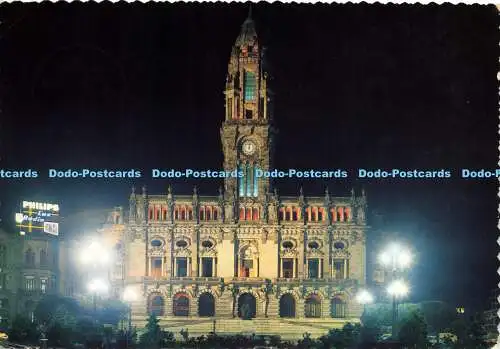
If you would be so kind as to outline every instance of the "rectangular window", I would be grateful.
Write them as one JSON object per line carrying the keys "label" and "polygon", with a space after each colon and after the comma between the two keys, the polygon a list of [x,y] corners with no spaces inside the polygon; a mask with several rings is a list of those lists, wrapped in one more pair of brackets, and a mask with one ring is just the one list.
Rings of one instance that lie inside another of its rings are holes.
{"label": "rectangular window", "polygon": [[293,270],[294,266],[293,259],[289,258],[285,258],[287,259],[283,259],[283,277],[286,278],[293,278]]}
{"label": "rectangular window", "polygon": [[346,278],[345,267],[345,260],[343,259],[334,259],[333,262],[333,277],[336,279],[344,279]]}
{"label": "rectangular window", "polygon": [[151,273],[153,277],[161,277],[162,275],[162,258],[160,257],[155,257],[151,259],[151,269],[152,267]]}
{"label": "rectangular window", "polygon": [[240,166],[238,166],[238,173],[240,173],[241,172],[243,176],[238,178],[239,182],[239,196],[243,197],[245,193],[245,178],[246,174],[244,168],[243,168]]}
{"label": "rectangular window", "polygon": [[257,169],[255,166],[253,169],[253,197],[257,197],[258,195],[258,184],[257,171],[256,173]]}
{"label": "rectangular window", "polygon": [[28,291],[34,291],[35,289],[35,281],[34,277],[26,277],[25,280],[25,290]]}
{"label": "rectangular window", "polygon": [[252,101],[255,99],[256,83],[256,78],[255,73],[247,71],[245,71],[244,80],[244,100],[247,101]]}
{"label": "rectangular window", "polygon": [[201,258],[202,264],[202,277],[213,277],[213,258],[209,257],[203,257]]}
{"label": "rectangular window", "polygon": [[309,259],[308,262],[308,277],[311,278],[315,279],[319,278],[319,259]]}
{"label": "rectangular window", "polygon": [[41,279],[40,282],[41,280],[41,285],[40,285],[41,287],[40,288],[42,293],[45,294],[47,291],[47,279]]}
{"label": "rectangular window", "polygon": [[251,277],[251,275],[253,267],[253,260],[243,260],[242,265],[241,277]]}
{"label": "rectangular window", "polygon": [[246,191],[245,193],[247,197],[251,195],[252,191],[252,187],[251,189],[252,183],[252,168],[251,166],[247,164],[246,169],[246,174],[245,178],[246,184]]}
{"label": "rectangular window", "polygon": [[177,258],[176,259],[176,269],[177,277],[187,277],[187,258],[185,257],[179,257]]}

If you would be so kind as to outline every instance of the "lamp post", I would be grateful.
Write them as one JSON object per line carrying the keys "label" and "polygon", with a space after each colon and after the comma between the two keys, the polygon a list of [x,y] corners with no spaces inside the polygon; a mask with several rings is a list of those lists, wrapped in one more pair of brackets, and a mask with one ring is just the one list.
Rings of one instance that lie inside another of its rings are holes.
{"label": "lamp post", "polygon": [[97,240],[92,240],[87,247],[83,248],[80,255],[80,260],[82,264],[96,268],[108,265],[111,259],[109,251],[101,244]]}
{"label": "lamp post", "polygon": [[408,292],[408,287],[404,281],[398,278],[399,272],[409,268],[412,261],[412,256],[410,252],[407,248],[396,243],[392,243],[387,250],[380,255],[379,259],[382,265],[391,272],[391,283],[388,289],[389,294],[392,295],[392,336],[394,340],[396,335],[397,309],[397,299],[405,296]]}
{"label": "lamp post", "polygon": [[392,327],[392,332],[393,340],[396,336],[396,332],[395,329],[398,316],[398,305],[397,300],[407,295],[409,290],[407,284],[402,280],[395,280],[388,286],[388,292],[392,297],[393,302]]}
{"label": "lamp post", "polygon": [[366,305],[369,304],[373,303],[374,298],[373,297],[367,290],[362,290],[357,294],[356,298],[358,302],[359,303],[363,305],[363,314],[366,314]]}
{"label": "lamp post", "polygon": [[97,296],[104,293],[108,291],[108,286],[105,282],[100,279],[94,279],[89,283],[88,288],[89,290],[92,294],[93,300],[93,304],[95,320],[97,323]]}
{"label": "lamp post", "polygon": [[129,347],[132,333],[132,302],[136,301],[137,299],[137,294],[132,288],[128,287],[127,287],[124,292],[123,297],[124,303],[125,301],[128,305],[128,326],[126,339],[127,341],[127,348]]}

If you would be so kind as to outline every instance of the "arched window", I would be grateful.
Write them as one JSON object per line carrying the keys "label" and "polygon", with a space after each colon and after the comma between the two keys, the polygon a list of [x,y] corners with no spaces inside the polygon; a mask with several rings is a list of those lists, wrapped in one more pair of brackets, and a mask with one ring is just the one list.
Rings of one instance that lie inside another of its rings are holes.
{"label": "arched window", "polygon": [[211,216],[212,216],[211,213],[211,207],[207,207],[206,210],[207,208],[206,215],[207,215],[206,220],[210,220],[212,219]]}
{"label": "arched window", "polygon": [[240,208],[240,213],[239,217],[240,216],[239,218],[240,220],[244,220],[245,218],[245,210],[244,208]]}
{"label": "arched window", "polygon": [[218,220],[218,212],[217,208],[214,208],[213,213],[213,220]]}
{"label": "arched window", "polygon": [[318,221],[318,210],[315,206],[312,210],[312,216],[311,220],[314,221]]}
{"label": "arched window", "polygon": [[335,222],[337,221],[337,211],[335,207],[334,207],[330,209],[330,212],[332,217],[332,221]]}
{"label": "arched window", "polygon": [[316,295],[310,295],[305,301],[305,317],[308,318],[319,318],[321,315],[321,302],[320,298]]}
{"label": "arched window", "polygon": [[48,264],[48,260],[47,253],[43,248],[40,252],[40,266],[47,266]]}
{"label": "arched window", "polygon": [[318,211],[318,221],[323,221],[324,219],[324,210],[323,208],[319,208]]}
{"label": "arched window", "polygon": [[287,293],[282,296],[281,295],[279,306],[279,313],[280,317],[285,318],[291,318],[295,317],[295,301],[294,297],[290,294]]}
{"label": "arched window", "polygon": [[253,215],[252,220],[255,221],[259,220],[259,213],[257,208],[253,208]]}
{"label": "arched window", "polygon": [[350,220],[351,215],[351,212],[349,207],[346,207],[344,210],[344,221],[350,221],[351,219]]}
{"label": "arched window", "polygon": [[346,303],[339,297],[334,297],[331,301],[331,317],[334,318],[345,318],[346,314]]}
{"label": "arched window", "polygon": [[339,207],[338,210],[338,221],[342,222],[344,217],[344,212],[343,207]]}
{"label": "arched window", "polygon": [[279,211],[279,220],[282,221],[283,221],[285,217],[284,216],[284,208],[280,208]]}
{"label": "arched window", "polygon": [[162,296],[158,294],[154,294],[150,296],[149,309],[149,313],[152,315],[159,316],[163,316],[164,314],[164,301]]}
{"label": "arched window", "polygon": [[214,296],[210,293],[207,292],[200,295],[198,302],[198,315],[201,317],[211,317],[215,316],[215,301]]}
{"label": "arched window", "polygon": [[184,293],[179,293],[174,296],[173,303],[173,312],[174,316],[188,316],[189,314],[189,300],[188,296]]}

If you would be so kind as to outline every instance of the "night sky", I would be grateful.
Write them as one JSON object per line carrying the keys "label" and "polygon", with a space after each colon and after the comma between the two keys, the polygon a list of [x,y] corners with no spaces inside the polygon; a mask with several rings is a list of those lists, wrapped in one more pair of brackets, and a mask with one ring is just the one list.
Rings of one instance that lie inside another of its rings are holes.
{"label": "night sky", "polygon": [[[369,222],[373,227],[370,244],[384,244],[384,233],[397,233],[417,251],[417,263],[412,272],[412,301],[440,299],[469,307],[482,305],[497,282],[497,181],[457,179],[460,168],[497,168],[497,68],[498,52],[497,9],[493,6],[277,5],[258,4],[252,8],[260,40],[268,49],[275,97],[275,122],[280,131],[276,151],[276,168],[356,169],[361,168],[455,169],[454,179],[429,180],[336,180],[279,181],[278,186],[281,195],[298,195],[300,185],[306,195],[323,195],[326,185],[333,195],[349,195],[351,187],[366,190],[369,202]],[[82,210],[126,205],[131,186],[147,184],[150,193],[165,193],[168,181],[150,179],[148,168],[177,168],[219,169],[223,161],[219,133],[224,114],[223,92],[230,51],[249,9],[247,4],[19,4],[0,5],[0,84],[3,110],[0,134],[1,167],[7,169],[33,168],[42,171],[42,179],[0,181],[4,229],[11,228],[16,203],[23,198],[60,202],[64,216]],[[141,180],[46,180],[45,170],[52,168],[142,168],[144,176]],[[196,183],[201,194],[216,195],[220,180],[172,181],[174,194],[191,194]]]}

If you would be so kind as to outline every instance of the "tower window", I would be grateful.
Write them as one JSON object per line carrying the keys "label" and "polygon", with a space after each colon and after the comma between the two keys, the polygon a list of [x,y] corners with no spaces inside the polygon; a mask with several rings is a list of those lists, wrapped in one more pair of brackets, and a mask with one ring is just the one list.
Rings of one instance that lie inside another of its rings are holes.
{"label": "tower window", "polygon": [[244,95],[245,101],[252,101],[255,99],[256,81],[255,73],[247,71],[245,71],[244,88]]}
{"label": "tower window", "polygon": [[252,110],[247,110],[249,109],[245,110],[245,119],[252,119],[253,117],[253,115]]}
{"label": "tower window", "polygon": [[227,111],[228,115],[228,119],[232,119],[233,115],[232,108],[233,110],[233,102],[232,98],[229,98],[228,101]]}

